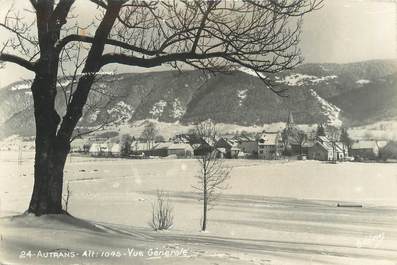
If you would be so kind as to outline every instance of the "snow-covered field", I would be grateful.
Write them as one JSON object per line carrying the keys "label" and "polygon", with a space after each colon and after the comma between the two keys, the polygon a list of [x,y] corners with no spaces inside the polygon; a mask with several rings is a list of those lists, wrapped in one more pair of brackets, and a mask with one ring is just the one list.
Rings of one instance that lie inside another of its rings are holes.
{"label": "snow-covered field", "polygon": [[[314,161],[265,161],[233,160],[226,163],[233,168],[229,189],[225,191],[215,208],[209,212],[208,233],[199,232],[201,213],[199,196],[192,187],[198,168],[195,160],[146,160],[100,159],[72,157],[67,161],[66,178],[72,192],[69,207],[70,214],[81,219],[55,216],[40,217],[28,216],[9,217],[21,214],[27,207],[33,182],[33,153],[23,152],[21,163],[17,163],[18,152],[0,152],[0,229],[0,264],[256,264],[260,265],[315,264],[397,264],[397,164],[342,163],[330,164]],[[174,211],[175,225],[171,231],[159,233],[151,231],[148,224],[157,188],[169,192]],[[75,258],[42,258],[44,251],[63,253],[75,252]],[[363,208],[339,208],[335,205],[341,202],[352,202],[363,204]],[[21,251],[30,251],[35,255],[41,250],[39,257],[19,258]],[[82,257],[86,250],[93,250],[94,257]],[[143,256],[133,257],[132,252],[139,254],[141,250]]]}

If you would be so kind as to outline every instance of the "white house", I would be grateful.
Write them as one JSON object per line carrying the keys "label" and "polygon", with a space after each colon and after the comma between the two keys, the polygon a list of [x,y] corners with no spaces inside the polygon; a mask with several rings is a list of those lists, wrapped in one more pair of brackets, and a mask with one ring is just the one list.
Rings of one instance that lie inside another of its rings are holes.
{"label": "white house", "polygon": [[93,156],[99,156],[101,152],[100,145],[97,143],[93,143],[90,148],[89,151],[90,155]]}
{"label": "white house", "polygon": [[121,154],[121,148],[120,144],[113,144],[110,150],[112,156],[117,157],[119,157]]}
{"label": "white house", "polygon": [[260,137],[258,140],[257,144],[258,150],[258,158],[261,159],[276,159],[280,156],[282,149],[282,141],[280,132],[264,132]]}

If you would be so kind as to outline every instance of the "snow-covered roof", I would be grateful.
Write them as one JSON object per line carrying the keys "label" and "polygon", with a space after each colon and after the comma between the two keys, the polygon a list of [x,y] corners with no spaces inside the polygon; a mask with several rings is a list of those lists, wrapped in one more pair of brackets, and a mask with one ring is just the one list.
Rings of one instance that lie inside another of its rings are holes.
{"label": "snow-covered roof", "polygon": [[325,136],[318,136],[317,139],[322,142],[330,142],[330,140]]}
{"label": "snow-covered roof", "polygon": [[333,149],[332,144],[329,142],[320,142],[318,141],[315,143],[324,149],[328,151],[332,151]]}
{"label": "snow-covered roof", "polygon": [[233,136],[235,137],[231,138],[239,142],[251,142],[256,140],[253,137],[245,135],[236,135],[238,136]]}
{"label": "snow-covered roof", "polygon": [[264,145],[276,145],[278,143],[279,139],[279,133],[277,132],[266,132],[262,134],[259,140],[259,144]]}
{"label": "snow-covered roof", "polygon": [[174,143],[170,142],[162,142],[164,143],[159,143],[152,148],[154,149],[167,149]]}
{"label": "snow-covered roof", "polygon": [[173,143],[167,148],[170,149],[180,149],[189,150],[193,151],[193,149],[191,145],[184,143]]}

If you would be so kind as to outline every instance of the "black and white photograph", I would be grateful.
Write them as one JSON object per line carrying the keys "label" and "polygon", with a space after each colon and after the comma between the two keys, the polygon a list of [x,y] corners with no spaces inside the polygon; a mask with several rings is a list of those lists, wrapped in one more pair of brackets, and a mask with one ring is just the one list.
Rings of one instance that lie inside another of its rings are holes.
{"label": "black and white photograph", "polygon": [[0,265],[327,265],[397,265],[397,0],[0,0]]}

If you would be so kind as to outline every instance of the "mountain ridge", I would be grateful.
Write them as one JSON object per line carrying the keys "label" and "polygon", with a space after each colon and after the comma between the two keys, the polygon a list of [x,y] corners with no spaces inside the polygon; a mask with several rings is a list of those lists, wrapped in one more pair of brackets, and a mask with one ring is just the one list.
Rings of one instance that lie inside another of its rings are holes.
{"label": "mountain ridge", "polygon": [[[304,124],[327,123],[338,126],[358,126],[380,120],[393,119],[397,118],[397,60],[372,60],[363,62],[343,64],[303,64],[293,70],[266,76],[280,89],[288,89],[288,98],[281,97],[270,91],[260,79],[244,69],[237,70],[230,73],[204,73],[198,70],[149,72],[141,73],[126,73],[101,77],[95,84],[79,126],[86,127],[98,125],[109,119],[118,120],[119,123],[130,123],[136,120],[155,119],[163,122],[188,124],[209,118],[217,122],[250,126],[285,121],[289,112],[293,112],[296,123]],[[22,81],[11,84],[0,90],[0,99],[4,102],[0,106],[0,130],[3,136],[14,134],[30,135],[34,130],[34,125],[31,94],[29,88],[29,81]],[[58,93],[56,103],[58,112],[63,113],[65,109],[62,93]],[[111,93],[112,97],[105,97],[103,93]]]}

